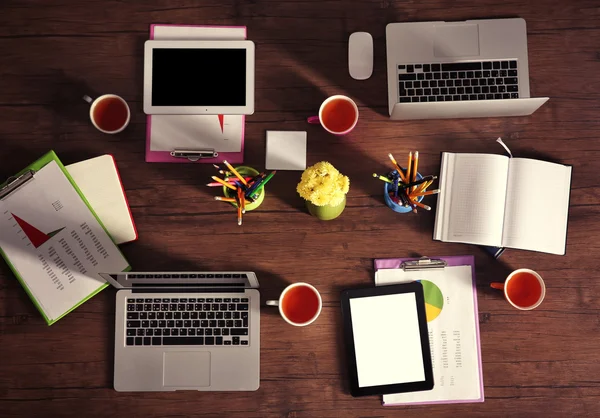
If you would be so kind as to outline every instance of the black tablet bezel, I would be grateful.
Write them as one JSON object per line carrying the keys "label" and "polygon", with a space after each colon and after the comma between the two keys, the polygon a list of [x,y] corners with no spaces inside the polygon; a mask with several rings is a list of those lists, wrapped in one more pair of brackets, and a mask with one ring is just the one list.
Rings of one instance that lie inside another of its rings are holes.
{"label": "black tablet bezel", "polygon": [[[351,393],[354,397],[431,390],[434,386],[432,364],[423,290],[422,284],[416,281],[411,283],[342,291],[341,303],[345,341],[349,371]],[[396,294],[411,293],[415,294],[417,314],[419,325],[425,379],[424,381],[364,387],[359,387],[358,380],[355,348],[350,305],[350,299]]]}

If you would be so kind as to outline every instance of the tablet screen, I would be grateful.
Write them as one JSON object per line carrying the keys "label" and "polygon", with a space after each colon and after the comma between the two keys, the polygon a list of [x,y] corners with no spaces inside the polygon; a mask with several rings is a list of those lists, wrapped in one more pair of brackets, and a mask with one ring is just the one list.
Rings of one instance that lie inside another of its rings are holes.
{"label": "tablet screen", "polygon": [[426,380],[417,307],[416,293],[407,293],[393,294],[354,298],[349,300],[358,382],[358,386],[362,388],[367,387],[398,384],[414,382],[422,382]]}
{"label": "tablet screen", "polygon": [[246,106],[246,49],[190,48],[181,49],[173,48],[154,48],[152,58],[152,106]]}

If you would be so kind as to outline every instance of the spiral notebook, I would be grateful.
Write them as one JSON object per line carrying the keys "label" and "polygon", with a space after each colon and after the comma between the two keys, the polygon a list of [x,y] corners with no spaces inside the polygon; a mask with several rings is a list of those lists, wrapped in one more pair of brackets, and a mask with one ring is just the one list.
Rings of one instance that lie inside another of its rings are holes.
{"label": "spiral notebook", "polygon": [[423,287],[433,369],[434,389],[427,391],[392,394],[383,396],[383,406],[417,404],[484,402],[484,396],[476,287],[473,256],[453,256],[449,257],[434,257],[430,259],[375,259],[375,286],[420,281]]}

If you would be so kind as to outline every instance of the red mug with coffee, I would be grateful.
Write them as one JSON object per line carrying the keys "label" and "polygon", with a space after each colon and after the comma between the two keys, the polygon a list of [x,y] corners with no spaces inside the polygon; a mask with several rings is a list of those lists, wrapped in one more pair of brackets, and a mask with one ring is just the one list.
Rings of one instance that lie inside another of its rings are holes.
{"label": "red mug with coffee", "polygon": [[321,104],[318,116],[308,117],[307,122],[311,124],[321,124],[324,129],[329,132],[336,135],[344,135],[352,131],[356,125],[358,121],[359,112],[356,104],[353,100],[346,96],[340,95],[335,95],[328,98]]}
{"label": "red mug with coffee", "polygon": [[266,303],[269,306],[278,306],[280,314],[287,323],[296,326],[305,326],[310,324],[316,320],[320,313],[322,308],[322,300],[320,295],[316,288],[309,284],[300,282],[290,285],[284,289],[280,296],[279,300],[267,300]]}
{"label": "red mug with coffee", "polygon": [[82,98],[91,105],[90,110],[90,118],[94,126],[103,133],[114,134],[121,132],[126,128],[130,120],[130,110],[125,100],[119,96],[112,94],[106,94],[94,99],[86,95]]}

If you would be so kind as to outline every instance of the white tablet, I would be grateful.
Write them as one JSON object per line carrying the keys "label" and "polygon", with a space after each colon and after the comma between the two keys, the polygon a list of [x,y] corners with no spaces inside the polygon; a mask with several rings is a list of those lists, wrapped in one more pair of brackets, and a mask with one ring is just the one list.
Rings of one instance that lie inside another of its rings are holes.
{"label": "white tablet", "polygon": [[196,115],[207,114],[254,114],[255,47],[253,41],[177,41],[146,41],[144,61],[144,113],[149,114],[192,114]]}

